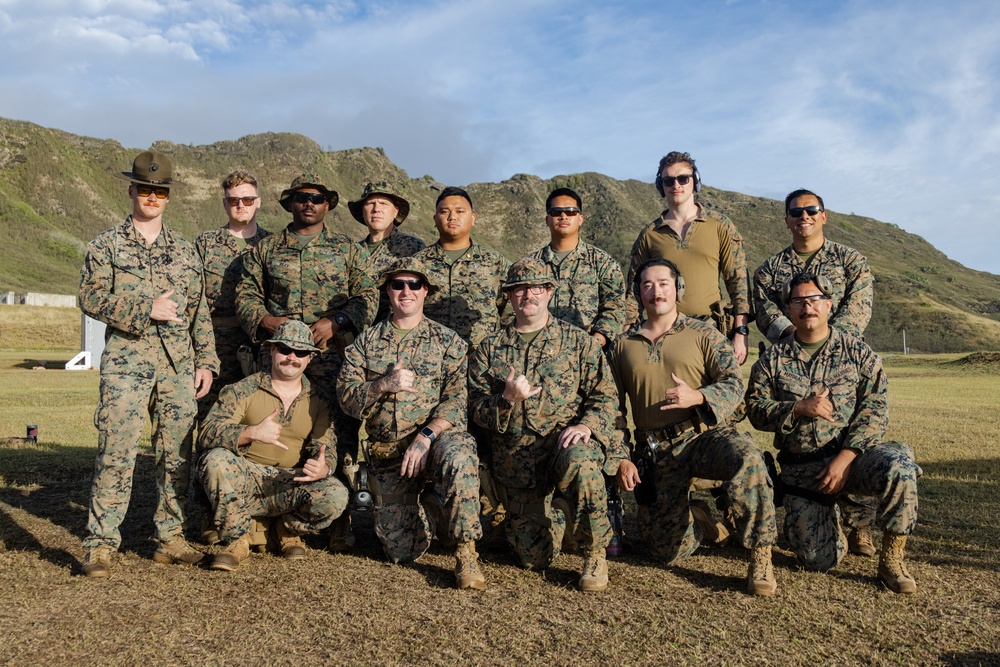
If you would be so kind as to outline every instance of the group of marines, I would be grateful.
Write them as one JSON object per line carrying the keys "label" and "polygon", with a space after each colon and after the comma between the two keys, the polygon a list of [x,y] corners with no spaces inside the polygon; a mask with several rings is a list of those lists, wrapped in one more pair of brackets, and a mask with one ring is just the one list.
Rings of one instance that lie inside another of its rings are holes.
{"label": "group of marines", "polygon": [[[255,224],[261,201],[253,175],[236,170],[221,183],[229,222],[189,243],[162,224],[173,181],[169,158],[147,150],[126,173],[133,214],[92,241],[82,270],[80,308],[108,325],[96,422],[99,440],[82,571],[89,577],[108,577],[129,497],[144,408],[152,421],[158,492],[155,562],[195,564],[207,557],[184,537],[190,473],[195,468],[194,494],[203,508],[205,542],[223,544],[209,560],[212,570],[234,570],[258,543],[289,559],[307,557],[301,536],[329,528],[329,549],[342,552],[355,547],[350,508],[371,492],[376,534],[391,562],[419,559],[434,539],[455,552],[458,588],[485,588],[476,541],[502,536],[524,568],[546,569],[563,550],[582,555],[581,590],[602,592],[609,584],[606,554],[613,532],[607,504],[621,490],[635,493],[639,530],[651,556],[672,563],[727,535],[749,551],[747,592],[770,597],[777,589],[770,553],[777,540],[775,505],[784,503],[787,544],[806,569],[827,570],[852,553],[875,556],[872,527],[884,531],[877,576],[894,593],[914,593],[916,585],[903,562],[905,541],[916,525],[918,467],[909,446],[887,440],[887,381],[879,358],[860,338],[871,316],[873,277],[859,252],[824,238],[826,211],[818,195],[798,189],[784,200],[791,243],[748,277],[742,238],[733,224],[695,201],[702,181],[690,154],[671,152],[660,161],[655,185],[668,206],[635,240],[627,280],[611,255],[579,239],[584,217],[581,197],[568,187],[554,190],[544,202],[551,243],[514,264],[470,238],[477,217],[470,195],[462,188],[443,188],[433,213],[439,239],[431,246],[399,230],[411,206],[389,183],[369,183],[348,209],[369,234],[355,243],[323,222],[339,198],[315,173],[298,176],[278,199],[293,221],[273,235]],[[771,344],[753,366],[746,390],[740,367],[747,360],[750,312]],[[735,425],[746,416],[758,430],[773,432],[781,470]],[[712,487],[725,521],[717,521],[691,490]]]}

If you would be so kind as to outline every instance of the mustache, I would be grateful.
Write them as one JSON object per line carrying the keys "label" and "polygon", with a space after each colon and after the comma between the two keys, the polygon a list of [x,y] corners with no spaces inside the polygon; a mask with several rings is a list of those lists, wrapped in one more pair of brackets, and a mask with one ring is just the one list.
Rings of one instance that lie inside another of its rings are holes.
{"label": "mustache", "polygon": [[293,359],[287,359],[279,363],[280,366],[290,366],[294,368],[299,368],[303,364]]}

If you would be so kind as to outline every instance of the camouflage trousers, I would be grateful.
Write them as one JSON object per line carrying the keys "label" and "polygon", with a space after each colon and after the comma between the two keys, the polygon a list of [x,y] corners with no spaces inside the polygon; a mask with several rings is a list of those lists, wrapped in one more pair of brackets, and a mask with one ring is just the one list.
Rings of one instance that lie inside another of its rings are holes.
{"label": "camouflage trousers", "polygon": [[[414,478],[405,478],[400,475],[402,457],[388,460],[372,459],[368,477],[376,497],[375,530],[387,557],[395,563],[415,560],[427,550],[435,534],[446,537],[450,541],[472,541],[482,538],[482,530],[479,518],[479,492],[478,459],[473,438],[466,432],[449,430],[441,434],[432,445],[424,475]],[[433,526],[422,498],[424,493],[435,493],[444,511],[446,526]]]}
{"label": "camouflage trousers", "polygon": [[190,480],[190,462],[196,405],[193,375],[176,373],[164,358],[154,378],[115,374],[101,374],[99,400],[94,419],[98,434],[98,446],[84,547],[110,546],[117,549],[121,542],[120,527],[127,511],[131,496],[134,467],[145,420],[143,412],[147,412],[152,424],[151,444],[154,449],[157,493],[157,504],[153,519],[158,540],[166,541],[183,533],[185,525],[184,513]]}
{"label": "camouflage trousers", "polygon": [[721,426],[690,438],[661,459],[656,466],[656,496],[652,505],[637,505],[640,532],[652,555],[673,562],[691,555],[698,547],[703,536],[699,525],[694,521],[690,511],[689,485],[693,478],[723,481],[722,488],[730,501],[730,514],[736,527],[735,538],[746,548],[775,545],[777,536],[772,486],[761,452],[754,447],[751,438],[729,426]]}
{"label": "camouflage trousers", "polygon": [[237,353],[241,345],[251,345],[251,339],[241,328],[216,328],[214,332],[216,351],[220,364],[219,376],[214,380],[209,393],[205,396],[198,400],[198,411],[197,420],[199,424],[204,420],[211,408],[217,402],[219,394],[224,387],[240,380],[244,377],[243,369],[237,357]]}
{"label": "camouflage trousers", "polygon": [[253,517],[286,516],[286,525],[298,535],[318,532],[325,528],[346,510],[348,502],[348,491],[342,483],[332,476],[312,482],[296,482],[292,479],[301,472],[296,468],[283,468],[258,464],[221,447],[205,451],[201,456],[198,465],[198,476],[213,508],[215,524],[223,541],[228,543],[237,540],[251,530]]}
{"label": "camouflage trousers", "polygon": [[[607,493],[602,468],[605,459],[599,448],[590,444],[577,444],[564,449],[558,448],[550,461],[540,466],[539,481],[534,488],[516,488],[496,482],[507,511],[507,539],[524,568],[539,570],[547,568],[560,553],[567,525],[576,528],[572,538],[581,550],[604,549],[610,541],[612,532],[607,509]],[[565,500],[569,507],[571,516],[566,517],[563,512],[553,509],[552,502],[556,494]]]}
{"label": "camouflage trousers", "polygon": [[[838,501],[850,494],[872,499],[876,507],[876,524],[885,531],[902,535],[909,535],[915,528],[918,510],[917,480],[923,473],[915,461],[912,447],[898,442],[888,441],[866,451],[851,463],[846,483]],[[786,494],[783,503],[786,510],[784,529],[785,537],[803,565],[810,569],[824,571],[837,565],[846,555],[847,547],[841,528],[843,507],[841,503],[828,507],[804,498]],[[789,464],[782,465],[780,477],[783,483],[817,491],[816,477],[830,459],[799,465]]]}
{"label": "camouflage trousers", "polygon": [[345,413],[340,406],[336,391],[337,378],[343,363],[343,354],[331,341],[330,346],[310,361],[306,374],[313,388],[329,405],[337,439],[337,454],[338,464],[337,477],[346,483],[350,478],[359,460],[359,433],[361,426],[361,421]]}

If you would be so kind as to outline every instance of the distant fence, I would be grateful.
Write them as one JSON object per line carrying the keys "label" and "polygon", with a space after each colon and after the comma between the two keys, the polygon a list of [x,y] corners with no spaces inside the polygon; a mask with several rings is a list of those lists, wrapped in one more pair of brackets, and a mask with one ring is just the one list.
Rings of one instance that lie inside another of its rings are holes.
{"label": "distant fence", "polygon": [[41,293],[16,293],[12,291],[9,291],[0,293],[0,304],[17,305],[48,306],[73,308],[77,308],[77,297],[73,295],[45,294]]}

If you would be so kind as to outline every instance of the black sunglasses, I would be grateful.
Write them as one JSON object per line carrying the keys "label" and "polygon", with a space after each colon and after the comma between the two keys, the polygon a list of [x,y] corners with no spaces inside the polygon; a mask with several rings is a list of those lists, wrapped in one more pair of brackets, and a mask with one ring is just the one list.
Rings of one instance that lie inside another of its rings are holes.
{"label": "black sunglasses", "polygon": [[693,177],[693,174],[688,174],[684,175],[680,175],[675,177],[667,176],[662,176],[661,180],[665,187],[672,187],[676,182],[683,186],[687,185]]}
{"label": "black sunglasses", "polygon": [[286,356],[293,355],[298,358],[304,358],[309,356],[313,353],[308,350],[296,350],[284,344],[278,343],[276,346],[279,353]]}
{"label": "black sunglasses", "polygon": [[812,217],[825,210],[819,206],[808,206],[806,207],[796,207],[790,208],[787,212],[787,217],[800,218],[807,213]]}
{"label": "black sunglasses", "polygon": [[419,290],[425,286],[425,282],[419,279],[415,280],[394,279],[389,281],[389,287],[394,291],[402,291],[405,287],[409,287],[411,291],[415,291]]}
{"label": "black sunglasses", "polygon": [[580,209],[576,207],[555,207],[548,209],[548,215],[554,218],[560,217],[562,215],[569,217],[575,217],[581,213]]}
{"label": "black sunglasses", "polygon": [[299,204],[312,203],[313,205],[317,205],[328,202],[327,195],[320,193],[313,193],[297,192],[292,195],[292,201]]}

